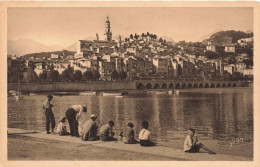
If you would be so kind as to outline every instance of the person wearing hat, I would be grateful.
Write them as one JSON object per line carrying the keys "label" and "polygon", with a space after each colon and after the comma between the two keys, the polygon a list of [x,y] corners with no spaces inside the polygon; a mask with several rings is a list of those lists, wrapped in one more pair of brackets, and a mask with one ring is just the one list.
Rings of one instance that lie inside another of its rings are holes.
{"label": "person wearing hat", "polygon": [[55,120],[54,115],[52,111],[52,109],[53,105],[50,103],[53,98],[53,96],[52,95],[48,95],[47,97],[48,98],[44,100],[43,105],[43,109],[45,110],[46,122],[46,128],[47,134],[50,134],[49,129],[50,131],[50,125],[51,123],[51,128],[52,132],[54,132],[55,124]]}
{"label": "person wearing hat", "polygon": [[69,133],[67,131],[65,123],[66,119],[66,117],[62,117],[61,116],[60,121],[57,127],[57,132],[60,136],[64,135],[68,135]]}
{"label": "person wearing hat", "polygon": [[66,112],[65,114],[67,119],[69,123],[70,129],[70,135],[73,136],[79,137],[78,126],[79,125],[78,121],[80,118],[83,112],[86,113],[87,111],[87,107],[84,105],[74,105],[70,107],[69,108]]}
{"label": "person wearing hat", "polygon": [[97,131],[98,127],[95,121],[96,121],[97,117],[96,115],[92,114],[91,113],[90,119],[85,122],[83,126],[83,128],[81,138],[84,141],[92,141],[99,140],[99,137],[97,135]]}

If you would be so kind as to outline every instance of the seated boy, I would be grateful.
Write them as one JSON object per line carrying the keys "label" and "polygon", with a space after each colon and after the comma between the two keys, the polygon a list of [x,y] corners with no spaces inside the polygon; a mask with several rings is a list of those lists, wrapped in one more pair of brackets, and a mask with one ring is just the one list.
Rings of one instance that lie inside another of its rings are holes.
{"label": "seated boy", "polygon": [[134,132],[134,128],[133,130],[134,125],[130,122],[131,123],[128,123],[125,133],[124,141],[122,141],[126,144],[134,144],[138,142],[135,140]]}
{"label": "seated boy", "polygon": [[142,146],[147,146],[145,147],[151,146],[155,146],[155,142],[154,144],[150,139],[150,131],[147,130],[147,129],[149,125],[150,124],[146,121],[143,121],[141,125],[143,128],[139,133],[139,138],[141,147]]}
{"label": "seated boy", "polygon": [[210,154],[216,154],[216,153],[207,148],[204,144],[201,143],[197,144],[198,140],[197,137],[193,136],[195,135],[195,130],[191,128],[189,130],[189,136],[188,134],[184,142],[184,151],[189,153],[193,153],[200,152],[198,151],[202,148]]}
{"label": "seated boy", "polygon": [[60,136],[64,135],[68,135],[69,134],[66,129],[65,120],[66,122],[66,117],[62,117],[61,116],[60,121],[57,127],[57,132]]}
{"label": "seated boy", "polygon": [[109,123],[105,125],[102,126],[99,132],[100,140],[105,141],[118,141],[117,139],[113,137],[115,134],[112,130],[113,125],[114,127],[114,123],[113,121],[109,121]]}
{"label": "seated boy", "polygon": [[84,141],[92,141],[99,140],[99,137],[97,135],[97,131],[98,127],[96,123],[97,116],[93,114],[89,117],[91,118],[85,122],[83,128],[81,138]]}

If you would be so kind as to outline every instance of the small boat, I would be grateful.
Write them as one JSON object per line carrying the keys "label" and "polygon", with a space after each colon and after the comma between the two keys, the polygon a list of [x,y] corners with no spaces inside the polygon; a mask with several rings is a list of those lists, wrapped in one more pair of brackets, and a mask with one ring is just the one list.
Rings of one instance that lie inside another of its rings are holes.
{"label": "small boat", "polygon": [[30,96],[37,95],[35,93],[31,93],[29,94]]}
{"label": "small boat", "polygon": [[168,92],[166,91],[157,91],[154,93],[159,94],[166,94]]}
{"label": "small boat", "polygon": [[122,95],[118,95],[114,97],[118,98],[122,98],[124,96]]}
{"label": "small boat", "polygon": [[61,96],[70,95],[78,95],[78,93],[76,92],[55,92],[52,94]]}
{"label": "small boat", "polygon": [[122,95],[125,95],[129,93],[125,91],[124,91],[123,90]]}
{"label": "small boat", "polygon": [[169,94],[172,95],[173,93],[171,90],[166,92]]}
{"label": "small boat", "polygon": [[96,95],[96,92],[91,91],[88,91],[84,92],[79,92],[79,95]]}
{"label": "small boat", "polygon": [[14,96],[16,100],[20,100],[24,97],[21,95],[16,95]]}
{"label": "small boat", "polygon": [[122,96],[122,93],[118,93],[114,92],[115,93],[110,92],[112,93],[103,93],[103,96]]}

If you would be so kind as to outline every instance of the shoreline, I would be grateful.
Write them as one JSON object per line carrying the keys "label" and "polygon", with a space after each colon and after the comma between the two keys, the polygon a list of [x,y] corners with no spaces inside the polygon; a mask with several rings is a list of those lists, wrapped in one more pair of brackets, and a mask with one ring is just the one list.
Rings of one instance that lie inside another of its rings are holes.
{"label": "shoreline", "polygon": [[[181,89],[190,89],[211,88],[209,89],[215,88],[219,88],[248,87],[252,87],[252,82],[224,81],[185,81],[163,80],[154,81],[146,80],[137,80],[135,81],[113,81],[107,82],[109,81],[83,82],[67,82],[45,83],[23,83],[19,86],[21,92],[30,93],[58,92],[70,92],[95,91],[115,91],[122,90],[120,91],[131,90],[142,90],[140,91],[149,90],[155,90],[160,89],[164,90]],[[18,90],[18,83],[8,83],[8,90]]]}
{"label": "shoreline", "polygon": [[[26,149],[26,145],[19,145],[20,149],[14,149],[15,138],[25,137],[28,145],[32,145],[37,144],[37,140],[45,141],[43,142],[48,145],[52,145],[52,143],[56,143],[55,147],[56,147],[62,150],[67,149],[67,145],[79,145],[81,146],[72,147],[76,151],[80,150],[80,147],[95,147],[101,149],[101,152],[109,150],[115,157],[107,157],[113,158],[109,160],[174,160],[183,160],[188,161],[192,160],[207,161],[218,161],[216,160],[229,161],[231,160],[236,161],[252,161],[254,156],[249,157],[233,155],[229,155],[218,153],[218,151],[216,155],[212,155],[208,154],[201,150],[200,153],[185,153],[182,149],[174,147],[167,147],[159,145],[152,147],[142,147],[138,144],[133,144],[131,145],[118,142],[117,143],[113,142],[91,141],[82,141],[78,138],[68,136],[48,135],[44,133],[35,133],[31,130],[25,130],[12,128],[8,128],[8,154],[15,154],[18,152],[12,159],[22,159],[18,156],[23,152],[16,150],[21,150]],[[45,155],[49,154],[48,150],[44,150],[44,147],[38,149],[39,153]],[[73,160],[74,157],[70,157],[69,153],[63,153],[65,160]],[[80,160],[86,160],[90,157],[81,157]],[[41,157],[45,160],[48,160],[48,157]],[[154,159],[149,159],[152,157],[158,157]],[[96,160],[102,160],[100,158],[96,158]],[[26,157],[25,159],[31,158],[33,157]]]}

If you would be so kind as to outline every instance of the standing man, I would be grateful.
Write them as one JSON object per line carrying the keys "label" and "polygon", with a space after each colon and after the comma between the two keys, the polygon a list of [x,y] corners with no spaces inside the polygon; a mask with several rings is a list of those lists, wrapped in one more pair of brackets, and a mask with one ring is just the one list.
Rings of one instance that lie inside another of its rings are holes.
{"label": "standing man", "polygon": [[45,109],[46,123],[46,128],[47,134],[50,134],[49,129],[50,131],[50,125],[51,123],[51,128],[52,132],[54,132],[55,124],[54,113],[53,115],[52,109],[53,105],[50,103],[53,98],[53,96],[52,95],[48,95],[47,97],[48,98],[44,100],[43,105],[43,109]]}
{"label": "standing man", "polygon": [[97,131],[98,127],[96,123],[97,116],[93,114],[89,117],[91,118],[84,123],[82,132],[81,139],[84,141],[92,141],[99,140],[99,137],[97,135]]}
{"label": "standing man", "polygon": [[87,107],[84,105],[74,105],[72,106],[67,110],[65,114],[68,120],[70,128],[70,132],[71,136],[74,136],[79,137],[78,126],[78,121],[84,111],[85,114],[87,111]]}

